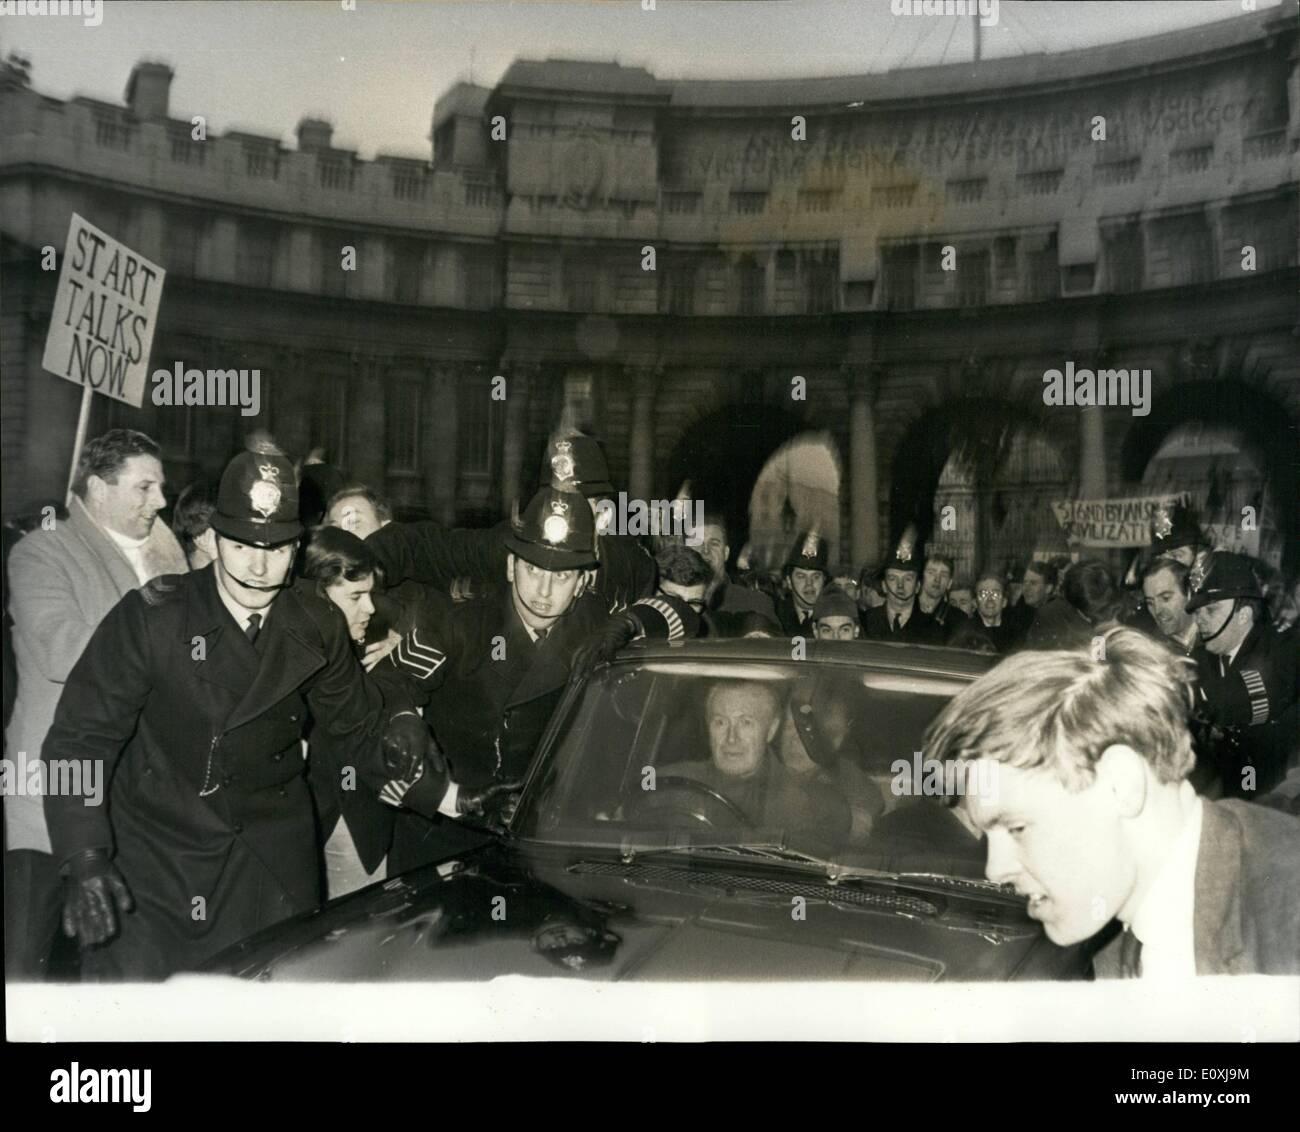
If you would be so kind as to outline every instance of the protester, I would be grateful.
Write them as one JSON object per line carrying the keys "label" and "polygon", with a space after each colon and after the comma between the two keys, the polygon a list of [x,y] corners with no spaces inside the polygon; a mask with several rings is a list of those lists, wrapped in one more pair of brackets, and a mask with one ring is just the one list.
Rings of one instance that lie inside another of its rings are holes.
{"label": "protester", "polygon": [[926,557],[917,599],[920,611],[942,628],[947,637],[966,620],[967,615],[951,603],[949,596],[954,576],[955,564],[950,556],[931,549]]}
{"label": "protester", "polygon": [[727,563],[732,553],[726,520],[722,513],[706,510],[699,533],[700,543],[698,550],[712,568],[713,576],[706,598],[707,607],[712,612],[730,614],[757,613],[775,622],[777,618],[773,599],[759,588],[734,583],[727,572]]}
{"label": "protester", "polygon": [[[308,781],[316,808],[319,840],[322,846],[326,898],[333,899],[385,878],[386,856],[391,843],[395,810],[382,804],[378,793],[369,782],[357,781],[350,746],[336,742],[327,729],[309,738]],[[369,627],[376,613],[373,594],[379,574],[373,554],[356,534],[326,525],[315,530],[305,547],[303,577],[313,583],[318,595],[330,601],[342,614],[356,657],[362,657]]]}
{"label": "protester", "polygon": [[817,640],[855,640],[861,636],[861,625],[856,603],[852,596],[833,586],[823,590],[814,607],[812,619]]}
{"label": "protester", "polygon": [[961,802],[988,839],[986,876],[995,883],[1013,885],[1053,942],[1066,947],[1097,936],[1116,918],[1124,929],[1093,958],[1098,976],[1177,979],[1216,974],[1300,975],[1300,823],[1288,815],[1238,802],[1200,799],[1186,778],[1194,762],[1188,719],[1193,675],[1191,663],[1133,629],[1117,628],[1103,634],[1104,649],[1022,653],[1003,662],[959,693],[931,724],[923,741],[928,758],[992,761],[997,790],[966,794]]}
{"label": "protester", "polygon": [[976,613],[974,625],[989,641],[999,654],[1007,654],[1015,650],[1021,642],[1020,628],[1005,615],[1007,607],[1006,585],[1001,574],[992,570],[981,573],[977,578],[975,585]]}
{"label": "protester", "polygon": [[[301,744],[309,711],[314,729],[349,747],[358,776],[378,788],[391,779],[442,776],[440,762],[400,680],[388,680],[384,693],[360,670],[342,619],[329,603],[303,587],[289,588],[290,569],[302,530],[293,468],[282,454],[264,443],[232,459],[221,479],[212,525],[216,533],[216,562],[194,573],[162,576],[123,598],[102,620],[68,678],[42,751],[47,762],[70,760],[83,767],[83,789],[51,794],[44,799],[54,857],[65,877],[64,928],[81,943],[83,977],[110,980],[160,979],[193,968],[226,946],[285,917],[317,907],[321,885],[312,806],[303,771]],[[94,783],[107,784],[108,805],[86,805]]]}
{"label": "protester", "polygon": [[[185,572],[186,559],[170,529],[156,518],[165,505],[163,472],[158,445],[144,433],[118,428],[86,442],[79,457],[66,518],[34,527],[10,552],[8,602],[12,618],[17,688],[12,716],[6,734],[6,756],[35,763],[40,758],[57,708],[75,664],[100,622],[124,595],[159,575]],[[6,972],[14,979],[43,979],[57,933],[60,913],[60,860],[53,852],[40,795],[7,792],[4,799]],[[105,688],[116,686],[109,676]]]}
{"label": "protester", "polygon": [[1189,568],[1172,557],[1158,557],[1148,564],[1142,576],[1142,587],[1146,605],[1159,631],[1170,644],[1185,655],[1191,655],[1200,638],[1193,615],[1187,609]]}
{"label": "protester", "polygon": [[215,492],[211,486],[203,481],[188,486],[181,492],[173,509],[172,529],[184,553],[191,570],[198,570],[215,560],[215,535],[211,528],[210,518],[215,506]]}

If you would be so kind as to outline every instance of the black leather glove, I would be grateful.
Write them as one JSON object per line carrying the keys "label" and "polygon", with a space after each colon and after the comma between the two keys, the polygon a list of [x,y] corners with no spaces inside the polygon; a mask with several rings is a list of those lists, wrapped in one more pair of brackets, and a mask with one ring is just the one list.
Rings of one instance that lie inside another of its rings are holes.
{"label": "black leather glove", "polygon": [[612,616],[575,649],[570,666],[571,679],[578,680],[585,676],[598,665],[609,661],[641,631],[641,625],[633,615],[624,611]]}
{"label": "black leather glove", "polygon": [[445,761],[422,718],[413,713],[403,713],[393,717],[388,724],[383,741],[383,758],[385,771],[395,779],[409,782],[416,774],[421,764],[426,758],[440,772],[445,771]]}
{"label": "black leather glove", "polygon": [[520,790],[522,782],[494,783],[488,786],[476,788],[459,787],[457,795],[456,809],[459,815],[482,819],[487,817],[490,812],[506,804],[511,793]]}
{"label": "black leather glove", "polygon": [[100,849],[89,849],[78,853],[66,863],[64,892],[63,929],[66,935],[77,940],[82,949],[102,944],[117,934],[119,927],[119,916],[133,910],[134,902],[124,879],[110,860],[107,851]]}

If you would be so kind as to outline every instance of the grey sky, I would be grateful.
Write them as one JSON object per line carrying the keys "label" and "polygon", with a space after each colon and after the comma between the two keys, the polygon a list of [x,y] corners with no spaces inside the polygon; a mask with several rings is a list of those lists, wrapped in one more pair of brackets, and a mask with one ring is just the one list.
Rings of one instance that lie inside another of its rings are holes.
{"label": "grey sky", "polygon": [[[131,65],[142,57],[163,59],[175,68],[171,113],[180,118],[202,113],[214,133],[237,127],[281,136],[289,143],[299,117],[315,113],[335,122],[335,145],[359,148],[365,157],[379,151],[426,156],[434,98],[471,70],[477,82],[493,84],[515,57],[602,58],[646,66],[660,78],[752,77],[847,74],[970,59],[971,20],[942,17],[893,17],[888,0],[657,1],[656,11],[643,11],[639,0],[585,0],[557,3],[482,0],[472,3],[359,1],[350,13],[336,0],[259,3],[248,0],[154,3],[114,0],[105,4],[101,26],[88,28],[76,17],[0,16],[0,52],[18,51],[32,60],[34,87],[58,98],[79,94],[120,102]],[[984,30],[984,57],[1073,48],[1193,26],[1242,14],[1242,0],[1168,0],[1164,2],[1003,2],[997,25]],[[1273,7],[1279,0],[1259,0],[1258,8]]]}

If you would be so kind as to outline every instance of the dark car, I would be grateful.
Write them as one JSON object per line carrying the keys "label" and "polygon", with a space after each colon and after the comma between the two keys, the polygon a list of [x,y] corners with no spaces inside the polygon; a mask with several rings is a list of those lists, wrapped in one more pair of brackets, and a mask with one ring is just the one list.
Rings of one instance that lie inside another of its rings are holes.
{"label": "dark car", "polygon": [[[252,937],[220,955],[206,970],[273,980],[480,980],[508,974],[566,974],[606,980],[869,979],[925,981],[1086,977],[1090,962],[1081,948],[1057,948],[1026,914],[1024,898],[983,878],[984,843],[937,790],[942,776],[922,771],[920,736],[942,705],[997,658],[927,647],[868,642],[809,643],[807,658],[792,660],[788,641],[748,639],[633,646],[566,694],[541,742],[509,826],[481,848],[378,884]],[[946,789],[973,788],[950,774]]]}

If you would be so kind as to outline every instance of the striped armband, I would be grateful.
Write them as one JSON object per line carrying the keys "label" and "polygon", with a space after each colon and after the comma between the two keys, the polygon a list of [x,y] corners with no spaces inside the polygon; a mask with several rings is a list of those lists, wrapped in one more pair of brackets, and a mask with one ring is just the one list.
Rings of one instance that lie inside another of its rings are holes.
{"label": "striped armband", "polygon": [[396,808],[401,806],[408,791],[422,778],[425,764],[421,763],[413,777],[408,780],[391,780],[384,784],[379,793],[379,798],[381,802]]}
{"label": "striped armband", "polygon": [[410,674],[422,680],[428,680],[446,660],[447,656],[428,642],[421,639],[419,630],[413,630],[400,640],[393,654],[395,663]]}
{"label": "striped armband", "polygon": [[1262,724],[1268,722],[1270,711],[1268,694],[1263,678],[1258,670],[1242,669],[1240,674],[1245,685],[1251,706],[1250,726]]}
{"label": "striped armband", "polygon": [[[639,599],[629,611],[633,613],[641,626],[641,630],[635,639],[651,636],[655,639],[674,641],[685,639],[686,630],[681,616],[671,603],[657,597]],[[648,610],[659,616],[646,617]]]}

